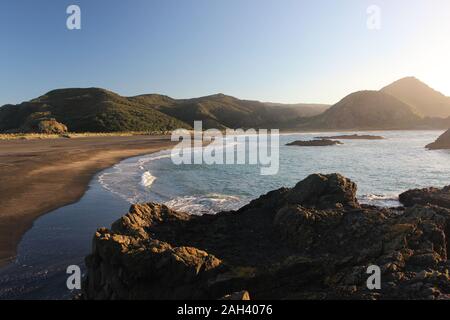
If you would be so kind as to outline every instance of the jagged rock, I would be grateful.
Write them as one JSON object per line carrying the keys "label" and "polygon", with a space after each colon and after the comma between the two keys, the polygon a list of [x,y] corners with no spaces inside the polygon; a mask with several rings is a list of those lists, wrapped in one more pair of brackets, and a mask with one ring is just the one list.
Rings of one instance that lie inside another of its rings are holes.
{"label": "jagged rock", "polygon": [[317,140],[304,141],[300,140],[296,141],[286,144],[286,146],[300,146],[304,147],[319,146],[328,146],[344,144],[342,142],[334,140],[323,139],[319,139]]}
{"label": "jagged rock", "polygon": [[[450,289],[448,236],[450,232],[450,210],[436,205],[416,205],[400,210],[361,205],[355,200],[356,185],[341,175],[311,175],[291,189],[284,188],[270,192],[237,211],[222,212],[215,215],[195,216],[176,212],[164,206],[152,203],[132,206],[128,214],[114,223],[112,229],[99,229],[94,238],[92,254],[86,259],[88,270],[83,286],[83,299],[198,299],[245,298],[245,291],[254,299],[449,299]],[[382,289],[373,291],[367,288],[367,268],[372,265],[380,266]]]}
{"label": "jagged rock", "polygon": [[399,195],[399,201],[405,206],[410,207],[414,205],[426,205],[428,204],[435,205],[450,209],[450,185],[441,189],[432,187],[428,188],[420,189],[415,189],[407,191]]}
{"label": "jagged rock", "polygon": [[313,174],[297,184],[289,193],[287,197],[288,202],[291,203],[308,207],[314,207],[319,209],[334,208],[342,206],[355,207],[359,206],[358,202],[356,198],[357,187],[355,183],[339,174],[322,175],[320,174]]}
{"label": "jagged rock", "polygon": [[432,150],[446,149],[450,149],[450,129],[444,133],[434,142],[427,145],[426,148]]}

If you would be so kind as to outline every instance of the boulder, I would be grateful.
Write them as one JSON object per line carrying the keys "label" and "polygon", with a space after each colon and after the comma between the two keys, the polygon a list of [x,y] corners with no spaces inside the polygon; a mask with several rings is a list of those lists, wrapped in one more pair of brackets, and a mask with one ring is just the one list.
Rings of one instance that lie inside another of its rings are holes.
{"label": "boulder", "polygon": [[35,112],[30,115],[26,120],[23,126],[18,130],[19,132],[30,133],[53,134],[67,134],[68,130],[67,126],[57,121],[56,119],[52,118],[50,112]]}
{"label": "boulder", "polygon": [[358,202],[356,198],[357,188],[355,183],[339,174],[331,174],[327,175],[317,174],[313,174],[297,184],[289,193],[287,197],[289,203],[299,204],[300,205],[310,207],[315,207],[319,209],[332,208],[343,206],[354,207],[358,207]]}
{"label": "boulder", "polygon": [[38,133],[49,134],[64,134],[68,132],[68,128],[64,124],[60,123],[54,119],[46,119],[48,120],[43,120],[39,121],[38,125]]}

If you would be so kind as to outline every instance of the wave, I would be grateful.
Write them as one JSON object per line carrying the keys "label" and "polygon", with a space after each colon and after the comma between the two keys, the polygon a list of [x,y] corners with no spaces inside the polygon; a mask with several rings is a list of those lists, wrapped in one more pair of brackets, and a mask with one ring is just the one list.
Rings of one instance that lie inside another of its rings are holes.
{"label": "wave", "polygon": [[149,171],[147,171],[143,173],[141,179],[141,185],[149,189],[152,185],[156,179]]}
{"label": "wave", "polygon": [[[115,194],[130,203],[154,201],[161,202],[172,200],[176,205],[178,197],[181,195],[174,191],[175,186],[169,187],[165,179],[161,179],[161,183],[155,189],[154,184],[157,179],[153,174],[152,163],[155,162],[170,160],[173,151],[179,149],[167,149],[162,151],[125,160],[115,165],[111,168],[98,176],[98,181],[102,187],[110,192]],[[206,205],[196,204],[193,196],[189,201],[185,199],[187,211],[192,212],[191,207],[198,207],[204,213]],[[222,147],[217,147],[216,150],[231,148],[239,144],[238,142],[230,143],[226,138],[222,138],[224,143]],[[194,147],[187,152],[192,156],[203,151],[204,147]],[[211,204],[215,203],[210,211],[215,211],[218,207],[219,199],[212,199]],[[189,193],[185,196],[189,199]],[[190,202],[189,206],[186,202]],[[204,199],[208,198],[205,195]]]}
{"label": "wave", "polygon": [[178,197],[174,199],[164,202],[167,206],[174,210],[186,212],[194,215],[213,214],[222,211],[226,211],[235,210],[241,207],[246,203],[246,199],[241,198],[237,196],[218,194],[206,194],[208,195],[196,196],[188,196]]}
{"label": "wave", "polygon": [[398,195],[390,194],[383,195],[379,194],[366,194],[359,197],[358,198],[361,203],[366,204],[379,206],[386,207],[394,207],[401,206]]}

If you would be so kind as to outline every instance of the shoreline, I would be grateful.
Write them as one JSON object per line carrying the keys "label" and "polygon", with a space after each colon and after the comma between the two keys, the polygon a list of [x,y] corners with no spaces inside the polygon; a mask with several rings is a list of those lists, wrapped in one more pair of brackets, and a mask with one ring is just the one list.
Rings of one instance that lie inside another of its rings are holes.
{"label": "shoreline", "polygon": [[36,219],[54,210],[77,202],[86,192],[92,179],[97,173],[114,165],[128,158],[157,152],[169,148],[177,143],[170,141],[170,136],[116,136],[112,137],[92,137],[72,139],[14,140],[0,141],[0,175],[2,182],[0,189],[0,268],[5,266],[15,259],[17,247],[24,234],[31,228]]}
{"label": "shoreline", "polygon": [[[127,135],[103,136],[79,137],[71,139],[65,138],[18,140],[0,140],[0,177],[2,181],[0,188],[0,269],[15,259],[17,247],[25,233],[32,227],[35,220],[44,215],[59,208],[75,203],[82,198],[94,176],[101,171],[110,167],[126,159],[156,152],[170,148],[178,143],[169,141],[171,136]],[[292,132],[279,133],[285,135],[308,132]],[[310,133],[320,133],[316,131]]]}

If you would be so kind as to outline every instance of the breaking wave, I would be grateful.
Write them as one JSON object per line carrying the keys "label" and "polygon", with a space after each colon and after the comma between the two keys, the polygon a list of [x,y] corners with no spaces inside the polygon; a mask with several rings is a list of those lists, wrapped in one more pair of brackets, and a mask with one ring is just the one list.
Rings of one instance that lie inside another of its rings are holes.
{"label": "breaking wave", "polygon": [[166,202],[165,203],[167,206],[175,210],[197,215],[210,214],[214,214],[221,211],[226,211],[239,209],[241,207],[246,203],[242,198],[235,196],[219,194],[208,194],[203,196],[189,196],[179,197]]}
{"label": "breaking wave", "polygon": [[398,195],[391,195],[369,194],[364,194],[366,195],[359,196],[358,199],[361,203],[366,204],[385,207],[394,207],[401,206]]}

